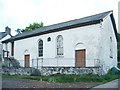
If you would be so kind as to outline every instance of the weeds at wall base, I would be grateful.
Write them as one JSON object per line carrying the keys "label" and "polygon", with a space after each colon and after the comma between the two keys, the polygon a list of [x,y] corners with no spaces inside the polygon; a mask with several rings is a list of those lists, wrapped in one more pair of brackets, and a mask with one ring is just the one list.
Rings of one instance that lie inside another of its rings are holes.
{"label": "weeds at wall base", "polygon": [[118,74],[112,73],[114,72],[109,71],[108,74],[101,76],[92,74],[80,75],[72,75],[74,74],[69,75],[61,74],[57,74],[49,76],[35,76],[21,75],[13,75],[3,74],[2,77],[5,78],[15,78],[28,79],[40,81],[45,81],[51,83],[72,83],[87,82],[94,82],[105,83],[116,79],[120,78],[120,75]]}

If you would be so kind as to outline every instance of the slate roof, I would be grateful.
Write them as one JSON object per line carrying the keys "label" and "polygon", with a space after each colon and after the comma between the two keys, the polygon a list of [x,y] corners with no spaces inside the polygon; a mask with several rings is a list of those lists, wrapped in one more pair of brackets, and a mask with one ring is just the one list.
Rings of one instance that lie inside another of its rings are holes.
{"label": "slate roof", "polygon": [[69,21],[56,24],[42,27],[38,29],[27,32],[25,32],[21,34],[15,35],[17,36],[11,37],[11,38],[4,41],[3,40],[3,44],[5,42],[10,42],[22,39],[31,37],[35,36],[49,33],[56,32],[64,30],[73,28],[78,27],[89,25],[100,23],[102,20],[103,22],[103,18],[107,16],[109,14],[113,12],[114,11],[108,11],[103,13],[102,13],[86,17],[82,18]]}
{"label": "slate roof", "polygon": [[7,35],[6,32],[0,32],[0,40],[3,38]]}

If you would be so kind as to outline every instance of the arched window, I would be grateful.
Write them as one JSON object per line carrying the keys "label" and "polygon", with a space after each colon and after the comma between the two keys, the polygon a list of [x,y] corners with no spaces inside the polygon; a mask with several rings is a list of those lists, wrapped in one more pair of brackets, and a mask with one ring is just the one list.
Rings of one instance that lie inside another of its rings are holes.
{"label": "arched window", "polygon": [[63,39],[62,35],[58,35],[57,38],[57,54],[58,56],[62,56],[63,54]]}
{"label": "arched window", "polygon": [[43,56],[43,40],[40,39],[38,43],[38,55],[39,57]]}

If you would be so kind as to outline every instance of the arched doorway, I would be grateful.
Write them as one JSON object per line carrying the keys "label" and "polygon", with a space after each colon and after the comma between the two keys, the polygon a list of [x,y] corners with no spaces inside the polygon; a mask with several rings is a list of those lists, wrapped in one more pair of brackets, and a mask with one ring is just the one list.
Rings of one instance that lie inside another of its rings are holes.
{"label": "arched doorway", "polygon": [[85,67],[86,65],[86,51],[85,47],[83,43],[78,43],[77,45],[76,43],[75,52],[75,67]]}
{"label": "arched doorway", "polygon": [[24,67],[26,67],[26,68],[30,67],[30,54],[28,53],[28,49],[25,50],[24,59]]}
{"label": "arched doorway", "polygon": [[26,67],[30,67],[30,55],[29,54],[24,56],[25,64],[24,66]]}

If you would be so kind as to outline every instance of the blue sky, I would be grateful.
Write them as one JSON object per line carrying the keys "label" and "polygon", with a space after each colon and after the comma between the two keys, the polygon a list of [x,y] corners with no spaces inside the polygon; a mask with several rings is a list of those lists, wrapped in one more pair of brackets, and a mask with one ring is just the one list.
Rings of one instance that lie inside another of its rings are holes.
{"label": "blue sky", "polygon": [[117,25],[118,23],[118,1],[120,0],[0,0],[0,32],[5,30],[5,27],[8,26],[10,27],[12,31],[12,35],[14,35],[16,34],[15,30],[18,28],[22,29],[29,25],[29,24],[34,22],[38,22],[38,23],[42,21],[44,23],[44,27],[45,26],[62,22],[75,19],[81,18],[87,16],[88,16],[99,13],[111,10],[113,10],[113,12],[115,19]]}

